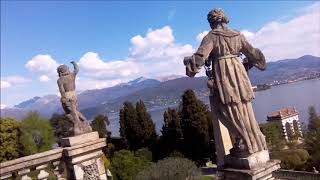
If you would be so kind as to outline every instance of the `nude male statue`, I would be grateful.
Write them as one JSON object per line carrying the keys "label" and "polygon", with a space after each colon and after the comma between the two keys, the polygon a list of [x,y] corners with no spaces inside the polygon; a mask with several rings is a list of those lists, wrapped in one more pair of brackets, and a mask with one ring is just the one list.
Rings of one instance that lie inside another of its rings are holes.
{"label": "nude male statue", "polygon": [[73,130],[72,129],[74,135],[77,135],[87,133],[92,131],[92,130],[87,120],[83,115],[82,113],[77,110],[77,100],[75,88],[75,82],[76,76],[79,71],[79,67],[74,61],[70,62],[73,64],[74,69],[73,73],[72,71],[71,73],[66,65],[61,65],[57,68],[57,72],[59,76],[59,78],[57,82],[61,96],[61,100],[62,106],[67,116],[73,124],[74,125]]}

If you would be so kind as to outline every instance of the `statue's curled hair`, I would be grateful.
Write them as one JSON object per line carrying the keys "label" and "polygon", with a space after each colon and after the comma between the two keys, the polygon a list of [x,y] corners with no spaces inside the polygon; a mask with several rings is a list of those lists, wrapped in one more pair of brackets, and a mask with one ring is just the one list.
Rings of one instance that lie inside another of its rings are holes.
{"label": "statue's curled hair", "polygon": [[207,19],[210,24],[223,23],[227,23],[229,22],[228,18],[225,14],[223,10],[220,8],[215,8],[209,12],[207,16]]}

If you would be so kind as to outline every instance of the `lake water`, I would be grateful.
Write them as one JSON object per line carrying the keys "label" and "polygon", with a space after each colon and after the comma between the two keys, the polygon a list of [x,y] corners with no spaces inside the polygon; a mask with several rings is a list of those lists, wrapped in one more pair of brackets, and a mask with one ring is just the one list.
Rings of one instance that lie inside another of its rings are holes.
{"label": "lake water", "polygon": [[315,79],[311,80],[301,81],[294,83],[281,85],[279,86],[274,86],[270,89],[265,91],[260,91],[255,93],[256,97],[253,103],[253,107],[255,112],[256,118],[259,122],[266,120],[267,114],[278,109],[285,107],[296,107],[299,113],[299,117],[301,122],[308,123],[308,107],[313,105],[320,114],[320,79]]}
{"label": "lake water", "polygon": [[[267,119],[267,115],[271,112],[285,107],[294,107],[298,110],[299,114],[300,121],[307,124],[308,120],[308,109],[310,106],[314,106],[320,115],[320,79],[313,79],[284,85],[274,86],[270,89],[263,91],[255,92],[256,97],[253,101],[253,106],[256,118],[259,122],[263,122]],[[168,107],[163,107],[155,110],[155,109],[150,112],[155,123],[156,124],[156,128],[159,133],[163,123],[163,113]],[[119,136],[119,128],[118,117],[114,118],[111,118],[111,123],[108,128],[112,130],[112,136]]]}

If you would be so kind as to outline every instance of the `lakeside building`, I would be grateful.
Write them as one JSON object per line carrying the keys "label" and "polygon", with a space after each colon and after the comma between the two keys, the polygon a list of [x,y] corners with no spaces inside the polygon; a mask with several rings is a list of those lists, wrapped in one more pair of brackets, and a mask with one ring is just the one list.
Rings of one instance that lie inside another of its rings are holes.
{"label": "lakeside building", "polygon": [[283,134],[287,142],[288,140],[289,142],[289,137],[295,135],[302,136],[302,133],[300,124],[299,119],[299,114],[295,107],[292,108],[290,107],[286,108],[283,108],[270,113],[267,117],[267,121],[272,122],[279,122],[282,124]]}

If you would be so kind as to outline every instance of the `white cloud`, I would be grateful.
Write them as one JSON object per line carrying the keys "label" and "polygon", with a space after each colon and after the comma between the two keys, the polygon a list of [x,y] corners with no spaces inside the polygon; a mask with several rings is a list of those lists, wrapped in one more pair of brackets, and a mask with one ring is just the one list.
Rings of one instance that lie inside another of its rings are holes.
{"label": "white cloud", "polygon": [[85,90],[96,89],[100,89],[114,86],[123,82],[124,81],[120,79],[106,80],[100,80],[92,78],[84,77],[80,77],[76,79],[77,90],[81,91]]}
{"label": "white cloud", "polygon": [[46,75],[42,75],[39,77],[39,81],[42,82],[47,82],[51,79]]}
{"label": "white cloud", "polygon": [[4,104],[0,104],[0,109],[4,109],[8,106]]}
{"label": "white cloud", "polygon": [[133,79],[140,76],[154,77],[175,74],[184,74],[184,68],[182,61],[184,56],[190,55],[195,51],[190,44],[181,44],[175,43],[172,29],[168,26],[161,27],[163,28],[153,30],[149,29],[145,36],[137,35],[130,39],[131,45],[129,49],[129,56],[123,60],[103,60],[96,52],[89,52],[83,55],[79,61],[79,65],[83,74],[87,77],[94,78],[100,80],[108,80],[108,82],[104,82],[105,86],[110,84],[110,80],[119,79],[123,81]]}
{"label": "white cloud", "polygon": [[253,45],[261,49],[267,58],[268,61],[290,58],[296,58],[307,54],[311,55],[320,56],[320,3],[316,3],[308,7],[301,11],[299,15],[286,22],[276,21],[271,22],[266,24],[258,31],[254,33],[244,30],[242,32]]}
{"label": "white cloud", "polygon": [[91,52],[89,52],[84,55],[81,58],[79,62],[79,66],[83,69],[85,74],[88,76],[93,76],[97,77],[111,79],[109,78],[126,77],[139,73],[138,65],[137,67],[134,62],[130,60],[121,60],[107,61],[109,62],[104,61],[99,57],[97,53]]}
{"label": "white cloud", "polygon": [[44,55],[40,54],[35,56],[25,64],[25,67],[29,70],[33,72],[49,75],[52,75],[56,73],[56,68],[57,68],[59,64],[49,55]]}
{"label": "white cloud", "polygon": [[6,76],[1,78],[1,89],[7,88],[18,85],[21,85],[31,82],[31,80],[27,78],[17,75],[13,75],[11,76]]}
{"label": "white cloud", "polygon": [[3,89],[11,87],[11,84],[9,82],[1,80],[1,89]]}
{"label": "white cloud", "polygon": [[208,31],[204,31],[200,33],[199,33],[196,38],[198,42],[201,42],[204,37],[210,32]]}
{"label": "white cloud", "polygon": [[130,52],[129,59],[137,63],[140,68],[140,75],[151,77],[168,75],[175,74],[184,74],[184,68],[182,62],[184,56],[191,55],[194,51],[191,45],[187,44],[179,44],[175,42],[175,40],[172,29],[168,25],[161,28],[154,30],[149,29],[145,37],[138,35],[131,38],[131,46],[129,49]]}
{"label": "white cloud", "polygon": [[31,80],[27,78],[23,77],[19,75],[11,75],[13,76],[9,76],[3,77],[3,79],[13,84],[23,84],[31,82]]}

